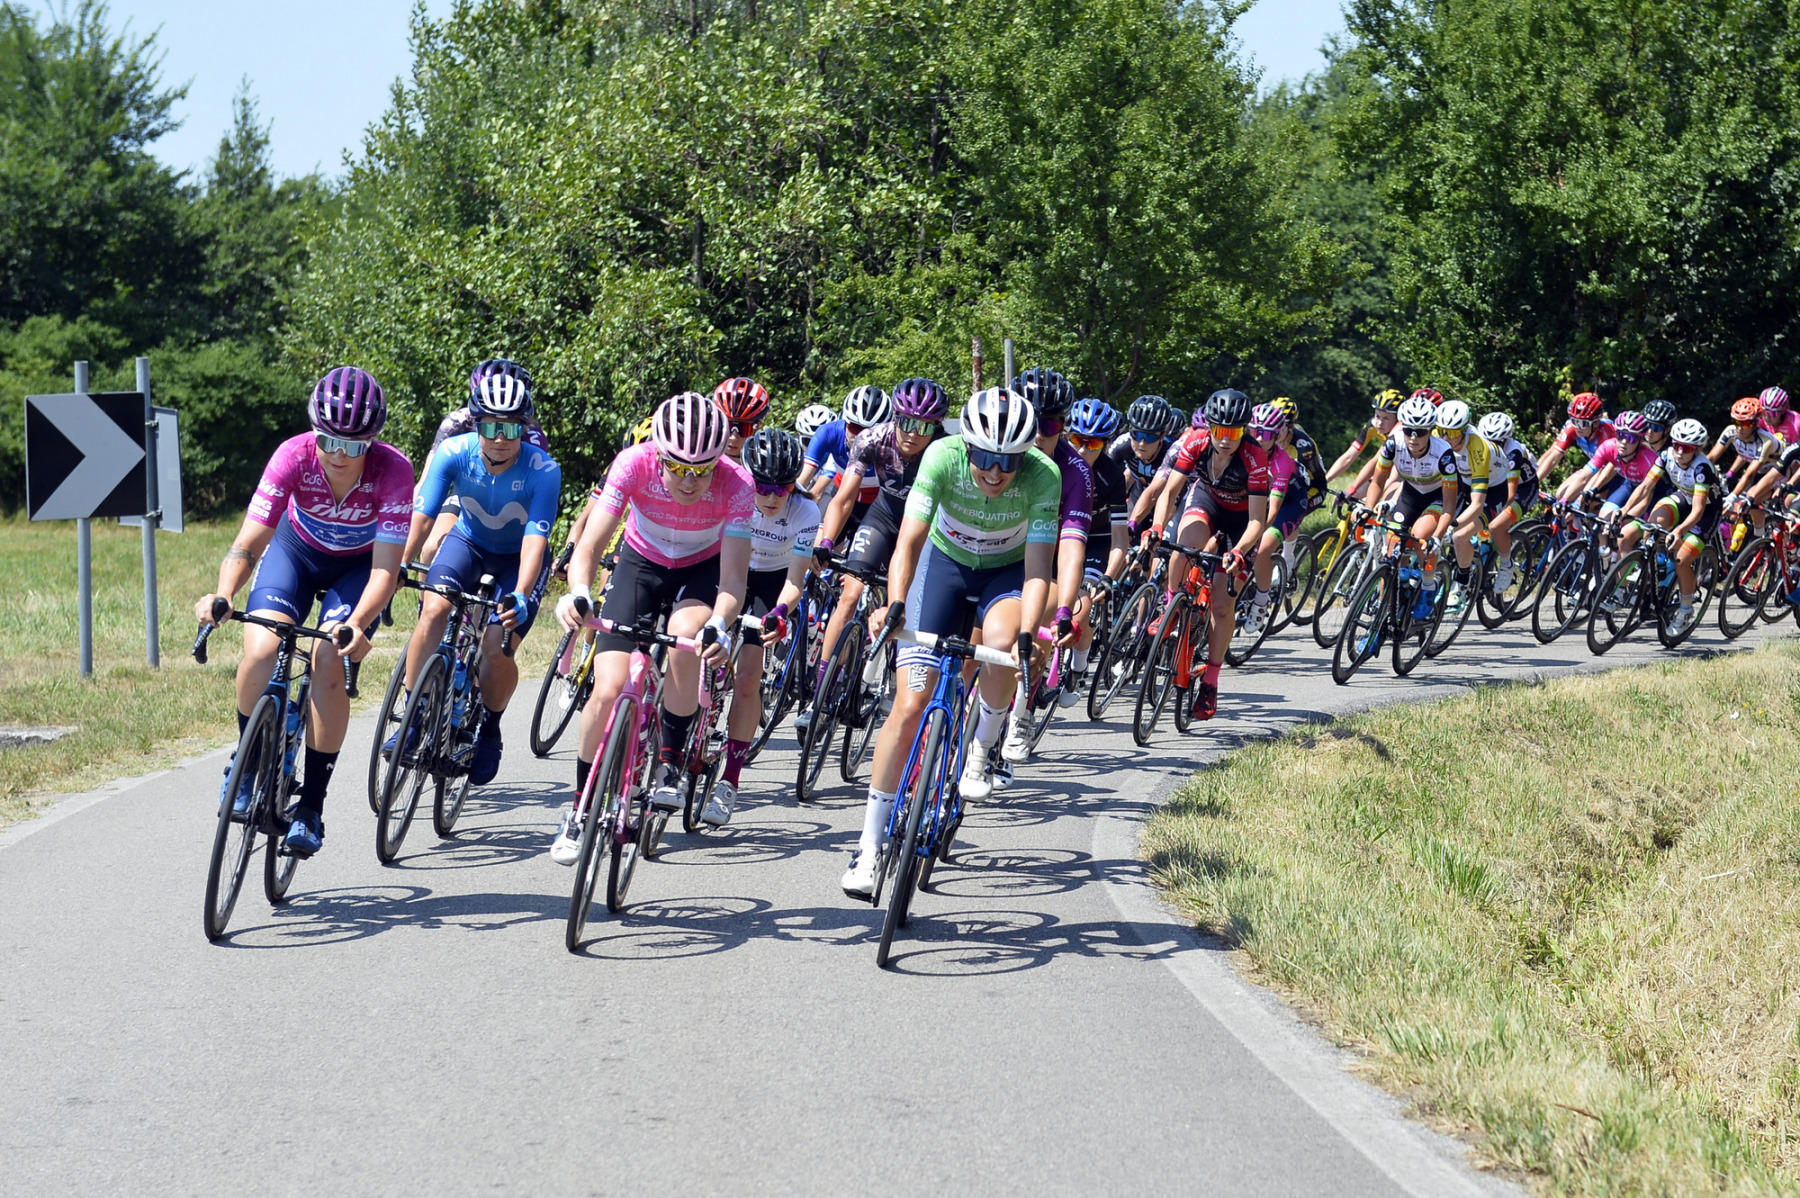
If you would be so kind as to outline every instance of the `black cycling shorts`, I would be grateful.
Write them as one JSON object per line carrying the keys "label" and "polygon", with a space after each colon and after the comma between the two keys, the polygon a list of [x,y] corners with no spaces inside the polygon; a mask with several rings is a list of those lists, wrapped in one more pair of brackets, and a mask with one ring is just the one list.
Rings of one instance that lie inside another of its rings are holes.
{"label": "black cycling shorts", "polygon": [[869,508],[850,540],[845,556],[856,572],[883,575],[887,572],[897,540],[903,509],[903,502],[883,492]]}
{"label": "black cycling shorts", "polygon": [[1234,510],[1223,507],[1211,490],[1197,479],[1189,489],[1183,511],[1183,523],[1197,516],[1204,518],[1212,533],[1219,538],[1218,552],[1226,552],[1235,547],[1247,530],[1249,522],[1249,510]]}
{"label": "black cycling shorts", "polygon": [[[701,561],[680,567],[661,566],[648,560],[627,542],[619,547],[619,559],[603,592],[601,615],[619,625],[631,625],[668,615],[681,601],[696,600],[711,607],[717,600],[721,560],[717,553]],[[597,651],[630,651],[636,647],[633,639],[615,632],[602,632],[597,635]]]}
{"label": "black cycling shorts", "polygon": [[1403,483],[1394,509],[1395,517],[1409,527],[1423,515],[1435,508],[1441,511],[1443,496],[1441,486],[1423,492],[1409,484]]}

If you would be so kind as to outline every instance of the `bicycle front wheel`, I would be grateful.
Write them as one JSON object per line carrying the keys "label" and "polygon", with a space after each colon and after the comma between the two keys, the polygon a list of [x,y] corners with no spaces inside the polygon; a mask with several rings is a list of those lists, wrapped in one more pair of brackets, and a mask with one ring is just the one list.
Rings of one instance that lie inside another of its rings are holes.
{"label": "bicycle front wheel", "polygon": [[1752,541],[1745,546],[1727,574],[1718,596],[1719,607],[1718,622],[1721,633],[1728,639],[1735,639],[1754,624],[1772,592],[1778,571],[1775,565],[1771,538],[1763,537]]}
{"label": "bicycle front wheel", "polygon": [[1567,543],[1556,552],[1542,572],[1533,607],[1532,622],[1534,638],[1544,644],[1553,643],[1571,628],[1587,609],[1590,584],[1587,578],[1589,547],[1585,540]]}
{"label": "bicycle front wheel", "polygon": [[624,757],[629,738],[635,731],[638,714],[635,700],[622,698],[614,717],[613,729],[595,766],[582,832],[565,932],[566,947],[571,952],[579,952],[604,858],[608,858],[619,803],[625,801]]}
{"label": "bicycle front wheel", "polygon": [[[1209,602],[1192,601],[1186,606],[1184,628],[1174,656],[1178,666],[1169,700],[1174,706],[1173,717],[1177,732],[1187,734],[1193,722],[1192,701],[1209,652],[1212,615]],[[1216,583],[1223,586],[1223,577]],[[1181,683],[1185,672],[1186,684]]]}
{"label": "bicycle front wheel", "polygon": [[[850,726],[845,728],[840,763],[840,776],[844,782],[853,783],[857,781],[862,762],[866,760],[880,726],[896,695],[896,645],[891,642],[883,647],[882,660],[874,667],[875,677],[873,685],[863,680],[851,700],[852,704]],[[866,653],[859,657],[858,679],[870,668]]]}
{"label": "bicycle front wheel", "polygon": [[801,802],[812,802],[818,793],[818,782],[830,754],[830,748],[851,693],[860,680],[854,674],[860,667],[862,641],[866,636],[866,626],[854,620],[846,625],[835,646],[812,705],[812,714],[800,752],[796,782],[796,799]]}
{"label": "bicycle front wheel", "polygon": [[378,812],[384,759],[381,751],[387,737],[396,730],[404,716],[405,706],[404,679],[407,655],[402,652],[391,673],[370,751],[368,771],[368,801],[372,813]]}
{"label": "bicycle front wheel", "polygon": [[438,750],[437,740],[444,721],[441,714],[448,681],[444,657],[434,653],[428,660],[411,694],[387,771],[376,816],[376,854],[382,865],[394,861],[407,833]]}
{"label": "bicycle front wheel", "polygon": [[534,707],[530,732],[530,747],[536,757],[545,757],[551,752],[577,711],[581,708],[591,687],[591,646],[585,643],[576,645],[569,672],[565,674],[560,669],[563,658],[580,631],[565,631],[547,666]]}
{"label": "bicycle front wheel", "polygon": [[1179,593],[1163,612],[1142,671],[1134,710],[1132,730],[1135,743],[1141,747],[1148,744],[1157,723],[1174,687],[1177,665],[1176,656],[1189,597]]}
{"label": "bicycle front wheel", "polygon": [[[274,759],[277,750],[279,714],[274,697],[266,695],[259,698],[241,735],[221,800],[206,882],[203,927],[209,942],[223,937],[245,877],[260,825],[274,814],[271,809],[274,800],[269,792],[279,765]],[[253,798],[246,816],[234,815],[234,800],[248,777]]]}
{"label": "bicycle front wheel", "polygon": [[778,642],[764,645],[762,674],[759,683],[760,713],[757,729],[743,759],[746,766],[753,763],[793,704],[800,689],[800,681],[805,665],[806,612],[803,607],[796,616],[785,638]]}
{"label": "bicycle front wheel", "polygon": [[1643,587],[1652,583],[1643,553],[1633,552],[1622,559],[1605,575],[1597,589],[1588,619],[1587,640],[1591,653],[1601,656],[1638,625],[1644,597],[1641,593]]}
{"label": "bicycle front wheel", "polygon": [[933,806],[944,767],[941,761],[945,736],[946,713],[938,709],[929,714],[915,778],[904,799],[899,852],[889,859],[892,879],[877,952],[877,967],[884,968],[888,965],[894,933],[908,921],[911,900],[919,874],[921,852],[926,848],[919,839],[926,811]]}
{"label": "bicycle front wheel", "polygon": [[[1477,555],[1471,564],[1467,581],[1459,584],[1447,577],[1443,581],[1426,643],[1425,655],[1435,660],[1452,645],[1466,625],[1483,583],[1483,563]],[[1449,600],[1452,593],[1459,595],[1459,599],[1453,606]],[[1443,569],[1447,574],[1451,568],[1447,561]]]}
{"label": "bicycle front wheel", "polygon": [[1298,626],[1309,624],[1312,614],[1307,605],[1311,594],[1321,580],[1318,551],[1314,537],[1308,534],[1297,537],[1294,543],[1293,566],[1287,571],[1283,590],[1280,594],[1279,619],[1276,623],[1275,632],[1290,623]]}
{"label": "bicycle front wheel", "polygon": [[1392,568],[1385,564],[1378,567],[1360,586],[1347,607],[1344,620],[1333,649],[1332,674],[1335,683],[1346,685],[1358,668],[1378,651],[1384,634],[1392,585]]}
{"label": "bicycle front wheel", "polygon": [[1312,633],[1316,644],[1323,649],[1332,649],[1346,623],[1347,605],[1361,581],[1366,558],[1372,551],[1367,542],[1352,542],[1340,551],[1320,584],[1320,590],[1315,602],[1315,612],[1312,622]]}
{"label": "bicycle front wheel", "polygon": [[1150,632],[1159,595],[1155,584],[1145,583],[1136,589],[1119,612],[1106,636],[1104,645],[1092,669],[1087,706],[1089,720],[1098,720],[1124,687],[1134,679],[1149,648],[1151,640]]}

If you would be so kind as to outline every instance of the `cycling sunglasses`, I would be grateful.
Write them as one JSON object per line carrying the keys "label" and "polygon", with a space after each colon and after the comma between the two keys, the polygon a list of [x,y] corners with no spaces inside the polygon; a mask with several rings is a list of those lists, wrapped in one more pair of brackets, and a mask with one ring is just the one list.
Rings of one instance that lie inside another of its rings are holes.
{"label": "cycling sunglasses", "polygon": [[1130,433],[1132,440],[1140,442],[1152,442],[1164,440],[1162,433],[1157,430],[1132,429]]}
{"label": "cycling sunglasses", "polygon": [[1090,451],[1104,448],[1107,443],[1106,437],[1092,436],[1075,433],[1070,433],[1068,439],[1073,446],[1079,450]]}
{"label": "cycling sunglasses", "polygon": [[315,438],[318,452],[322,454],[340,453],[351,458],[363,456],[372,444],[368,441],[347,439],[323,433],[316,433]]}
{"label": "cycling sunglasses", "polygon": [[1638,434],[1623,432],[1616,433],[1616,439],[1620,444],[1627,445],[1638,444],[1642,439]]}
{"label": "cycling sunglasses", "polygon": [[1061,434],[1063,427],[1063,421],[1058,418],[1040,419],[1038,426],[1038,436],[1055,436]]}
{"label": "cycling sunglasses", "polygon": [[661,466],[675,477],[692,478],[703,478],[711,475],[717,466],[717,460],[701,465],[673,461],[666,457],[659,458]]}
{"label": "cycling sunglasses", "polygon": [[972,469],[982,471],[997,471],[1007,474],[1015,473],[1023,462],[1024,453],[995,453],[969,445],[967,449],[968,460]]}
{"label": "cycling sunglasses", "polygon": [[760,427],[760,421],[732,420],[729,423],[730,431],[741,437],[748,438],[755,434]]}
{"label": "cycling sunglasses", "polygon": [[1569,423],[1575,428],[1584,431],[1591,429],[1595,425],[1596,421],[1592,419],[1586,419],[1572,418]]}
{"label": "cycling sunglasses", "polygon": [[906,416],[897,416],[895,422],[899,432],[923,435],[935,435],[939,429],[939,422],[926,419]]}
{"label": "cycling sunglasses", "polygon": [[1234,441],[1241,440],[1245,434],[1245,428],[1241,426],[1224,426],[1210,423],[1209,428],[1211,439],[1218,441]]}
{"label": "cycling sunglasses", "polygon": [[859,436],[866,430],[868,426],[845,422],[846,438],[852,440]]}
{"label": "cycling sunglasses", "polygon": [[1668,425],[1655,422],[1648,422],[1646,426],[1647,430],[1661,434],[1666,434]]}
{"label": "cycling sunglasses", "polygon": [[1408,440],[1421,439],[1428,439],[1433,435],[1431,430],[1427,429],[1404,429],[1402,432],[1403,437]]}
{"label": "cycling sunglasses", "polygon": [[516,440],[522,438],[525,425],[521,422],[483,420],[478,422],[477,427],[481,435],[491,439]]}
{"label": "cycling sunglasses", "polygon": [[754,487],[757,495],[767,497],[787,494],[793,489],[794,483],[765,483],[757,482]]}

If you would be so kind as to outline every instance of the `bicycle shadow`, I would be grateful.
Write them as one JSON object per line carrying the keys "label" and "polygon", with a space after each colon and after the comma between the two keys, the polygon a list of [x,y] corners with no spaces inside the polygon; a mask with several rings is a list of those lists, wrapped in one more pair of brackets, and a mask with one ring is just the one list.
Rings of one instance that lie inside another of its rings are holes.
{"label": "bicycle shadow", "polygon": [[501,931],[526,924],[559,919],[566,915],[568,896],[499,893],[441,894],[421,885],[396,884],[332,888],[295,893],[282,905],[271,910],[265,921],[236,928],[218,942],[219,946],[256,951],[310,947],[357,941],[399,928],[480,932]]}

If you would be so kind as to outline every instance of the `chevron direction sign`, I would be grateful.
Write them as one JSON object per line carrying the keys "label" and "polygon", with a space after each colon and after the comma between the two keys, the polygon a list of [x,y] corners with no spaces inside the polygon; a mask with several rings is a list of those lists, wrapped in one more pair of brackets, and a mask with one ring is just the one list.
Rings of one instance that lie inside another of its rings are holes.
{"label": "chevron direction sign", "polygon": [[143,515],[146,507],[145,398],[142,392],[27,396],[25,400],[28,516],[31,521]]}

